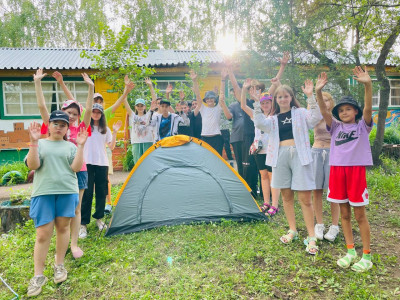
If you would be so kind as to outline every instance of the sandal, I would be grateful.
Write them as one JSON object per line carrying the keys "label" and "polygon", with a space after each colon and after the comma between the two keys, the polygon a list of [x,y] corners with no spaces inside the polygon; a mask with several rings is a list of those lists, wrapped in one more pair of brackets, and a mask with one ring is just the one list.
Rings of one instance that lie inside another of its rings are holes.
{"label": "sandal", "polygon": [[263,213],[270,209],[271,205],[270,207],[270,204],[266,203],[264,203],[260,208]]}
{"label": "sandal", "polygon": [[281,242],[285,244],[289,244],[290,243],[294,240],[297,240],[298,238],[298,232],[289,229],[286,235],[283,235],[280,239]]}
{"label": "sandal", "polygon": [[351,269],[356,272],[360,272],[359,273],[367,271],[372,268],[373,264],[370,260],[362,258],[361,259],[361,260],[353,265]]}
{"label": "sandal", "polygon": [[347,253],[346,256],[343,257],[337,260],[337,265],[342,268],[347,268],[356,260],[357,256],[357,254],[355,255],[353,255],[349,253]]}
{"label": "sandal", "polygon": [[267,213],[270,217],[274,216],[279,212],[279,208],[273,207],[275,206],[270,206],[270,207],[267,212]]}
{"label": "sandal", "polygon": [[316,245],[311,245],[310,242],[317,242],[317,238],[315,237],[308,237],[304,240],[304,244],[308,247],[306,247],[306,252],[307,252],[311,255],[316,255],[318,253],[319,249],[319,247],[315,244]]}

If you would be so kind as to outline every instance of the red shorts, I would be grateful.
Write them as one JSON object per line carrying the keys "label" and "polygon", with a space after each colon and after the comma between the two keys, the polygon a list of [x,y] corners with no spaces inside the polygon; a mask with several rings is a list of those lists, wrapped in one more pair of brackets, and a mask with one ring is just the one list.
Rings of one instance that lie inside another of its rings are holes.
{"label": "red shorts", "polygon": [[349,202],[350,206],[366,206],[369,202],[369,197],[367,188],[366,177],[366,170],[365,166],[330,166],[330,173],[328,195],[327,197],[328,201],[338,203],[345,203]]}

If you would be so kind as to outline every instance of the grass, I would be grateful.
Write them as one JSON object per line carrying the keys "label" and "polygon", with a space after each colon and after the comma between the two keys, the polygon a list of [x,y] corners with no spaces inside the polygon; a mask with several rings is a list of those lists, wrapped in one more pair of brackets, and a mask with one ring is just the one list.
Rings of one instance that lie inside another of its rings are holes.
{"label": "grass", "polygon": [[[98,237],[94,221],[89,226],[89,238],[79,241],[86,255],[76,262],[68,252],[66,259],[66,267],[69,272],[69,279],[58,286],[49,280],[38,299],[233,299],[381,299],[396,299],[400,298],[399,244],[400,228],[398,191],[400,180],[400,163],[384,159],[384,167],[367,171],[371,203],[367,208],[372,230],[372,246],[374,266],[368,274],[357,274],[349,270],[342,270],[336,266],[336,259],[345,253],[343,234],[333,243],[325,241],[319,243],[320,253],[315,257],[306,254],[302,239],[289,245],[280,244],[279,238],[287,229],[287,224],[282,210],[271,222],[238,223],[227,221],[217,224],[205,224],[164,227],[138,233],[108,238]],[[30,221],[25,225],[0,238],[0,275],[21,295],[26,294],[27,284],[33,273],[33,250],[35,235],[34,224]],[[51,279],[55,243],[52,241],[45,275]],[[297,202],[296,211],[299,233],[304,238],[306,233],[299,206]],[[4,286],[0,285],[0,299],[11,299],[12,295]],[[360,253],[362,246],[357,227],[354,223],[356,249]],[[325,202],[324,221],[329,222],[328,206]],[[114,198],[120,186],[112,188]]]}

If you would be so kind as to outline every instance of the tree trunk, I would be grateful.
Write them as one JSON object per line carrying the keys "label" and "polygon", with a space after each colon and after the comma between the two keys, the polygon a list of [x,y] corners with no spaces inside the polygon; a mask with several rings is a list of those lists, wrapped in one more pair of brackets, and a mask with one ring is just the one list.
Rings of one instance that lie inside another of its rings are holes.
{"label": "tree trunk", "polygon": [[17,224],[21,224],[22,225],[24,224],[26,220],[30,219],[29,214],[29,207],[27,206],[0,206],[0,214],[1,224],[0,231],[7,232],[15,228]]}
{"label": "tree trunk", "polygon": [[388,55],[400,32],[400,18],[396,25],[393,29],[391,34],[385,42],[382,48],[375,67],[375,71],[377,78],[377,80],[380,85],[380,98],[378,118],[377,131],[375,140],[372,149],[372,153],[374,165],[379,165],[381,162],[379,158],[382,150],[383,144],[384,135],[385,127],[385,122],[387,114],[387,110],[389,102],[390,94],[390,84],[387,78],[385,68],[385,63]]}

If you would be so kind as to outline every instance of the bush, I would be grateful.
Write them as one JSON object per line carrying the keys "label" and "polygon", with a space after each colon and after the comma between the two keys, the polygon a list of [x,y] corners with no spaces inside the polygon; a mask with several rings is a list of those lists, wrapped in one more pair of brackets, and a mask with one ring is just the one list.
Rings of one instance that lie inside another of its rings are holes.
{"label": "bush", "polygon": [[132,151],[132,144],[129,144],[127,147],[127,151],[125,155],[122,160],[123,166],[123,170],[126,171],[130,171],[134,166]]}
{"label": "bush", "polygon": [[[385,128],[384,137],[384,144],[400,144],[400,122],[396,121],[392,123],[389,127]],[[376,137],[376,133],[377,129],[375,125],[371,131],[369,138],[370,143],[372,146]]]}
{"label": "bush", "polygon": [[6,184],[10,185],[18,183],[26,182],[27,177],[29,170],[27,166],[26,166],[24,162],[16,162],[12,163],[7,163],[0,166],[0,178],[3,178],[4,175],[10,172],[12,172],[11,174],[15,174],[20,173],[22,180],[20,180],[20,176],[15,176],[11,175],[10,180],[6,182],[8,183]]}

